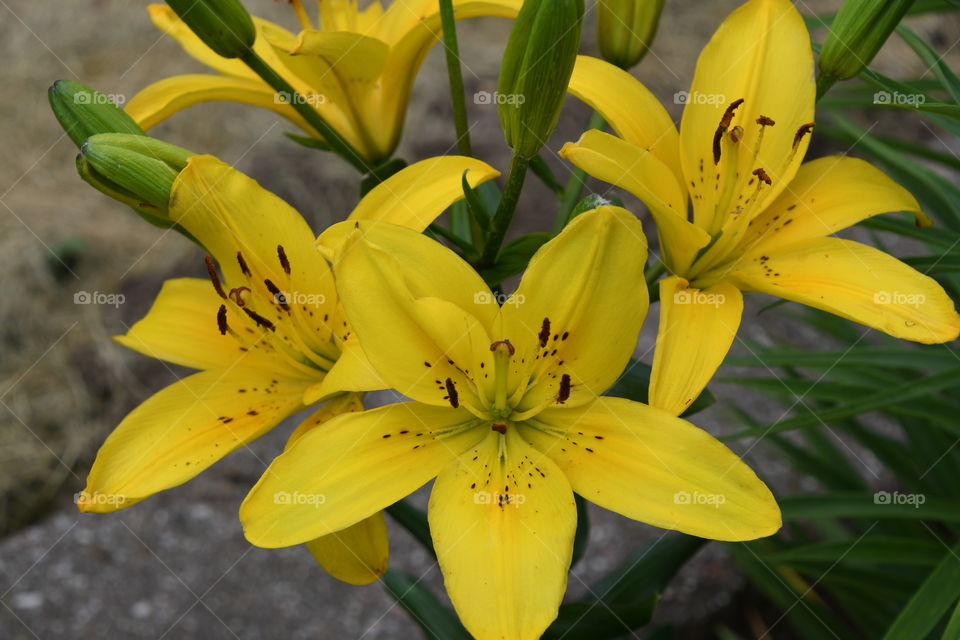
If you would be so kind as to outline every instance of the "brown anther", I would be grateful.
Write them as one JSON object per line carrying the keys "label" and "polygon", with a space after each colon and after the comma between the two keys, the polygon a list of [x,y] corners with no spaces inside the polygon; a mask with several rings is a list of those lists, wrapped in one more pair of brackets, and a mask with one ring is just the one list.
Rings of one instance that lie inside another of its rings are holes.
{"label": "brown anther", "polygon": [[496,352],[500,345],[504,345],[507,347],[509,355],[513,356],[515,352],[515,348],[509,340],[499,340],[501,341],[496,341],[491,344],[490,349],[491,352]]}
{"label": "brown anther", "polygon": [[243,310],[257,325],[268,329],[271,331],[275,331],[276,327],[272,322],[262,316],[251,310],[247,308],[243,308]]}
{"label": "brown anther", "polygon": [[768,185],[772,185],[772,180],[763,168],[758,168],[751,173],[762,181]]}
{"label": "brown anther", "polygon": [[249,277],[251,274],[247,264],[240,251],[238,251],[236,257],[241,270],[244,275]]}
{"label": "brown anther", "polygon": [[502,434],[506,434],[507,429],[507,425],[502,423],[496,423],[491,426],[492,430]]}
{"label": "brown anther", "polygon": [[231,289],[228,295],[230,299],[234,301],[239,307],[244,307],[246,303],[246,299],[244,298],[244,294],[250,292],[250,289],[247,287],[238,287]]}
{"label": "brown anther", "polygon": [[757,118],[756,123],[762,126],[773,126],[776,124],[774,120],[766,116],[761,115]]}
{"label": "brown anther", "polygon": [[227,309],[225,305],[220,305],[217,315],[217,322],[219,330],[222,336],[227,334],[229,328],[227,322]]}
{"label": "brown anther", "polygon": [[290,308],[286,300],[284,293],[269,279],[265,279],[264,282],[265,286],[273,297],[273,302],[289,313]]}
{"label": "brown anther", "polygon": [[211,256],[207,255],[204,259],[209,277],[213,284],[215,290],[221,298],[226,299],[227,297],[226,293],[225,293],[216,270],[216,266]]}
{"label": "brown anther", "polygon": [[561,378],[559,391],[557,397],[557,404],[563,404],[569,399],[571,391],[571,379],[569,374],[563,374]]}
{"label": "brown anther", "polygon": [[734,127],[730,130],[729,137],[732,143],[739,143],[743,136],[744,132],[743,128],[739,125]]}
{"label": "brown anther", "polygon": [[799,127],[793,139],[792,147],[795,151],[805,135],[810,134],[813,130],[815,126],[816,122],[810,122]]}
{"label": "brown anther", "polygon": [[540,347],[545,347],[550,336],[550,322],[549,318],[544,318],[542,324],[541,329],[538,336]]}
{"label": "brown anther", "polygon": [[278,245],[277,248],[278,257],[282,268],[287,275],[290,275],[291,271],[291,267],[289,261],[287,257],[284,249],[282,245]]}
{"label": "brown anther", "polygon": [[714,165],[718,164],[721,156],[721,143],[723,135],[729,128],[736,110],[745,100],[741,98],[734,101],[728,106],[723,115],[714,136],[713,143],[713,151]]}
{"label": "brown anther", "polygon": [[454,409],[459,407],[458,393],[456,389],[455,385],[451,378],[446,378],[445,382],[445,386],[448,396],[447,398]]}

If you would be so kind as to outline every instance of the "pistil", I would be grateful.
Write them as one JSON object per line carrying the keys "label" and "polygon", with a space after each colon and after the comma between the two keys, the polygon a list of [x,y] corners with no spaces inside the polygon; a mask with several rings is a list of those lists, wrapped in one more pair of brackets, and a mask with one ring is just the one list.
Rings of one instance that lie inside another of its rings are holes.
{"label": "pistil", "polygon": [[490,349],[494,356],[494,373],[495,395],[494,402],[491,412],[496,418],[506,418],[510,413],[510,409],[507,405],[507,390],[510,361],[516,351],[509,340],[502,340],[492,343]]}

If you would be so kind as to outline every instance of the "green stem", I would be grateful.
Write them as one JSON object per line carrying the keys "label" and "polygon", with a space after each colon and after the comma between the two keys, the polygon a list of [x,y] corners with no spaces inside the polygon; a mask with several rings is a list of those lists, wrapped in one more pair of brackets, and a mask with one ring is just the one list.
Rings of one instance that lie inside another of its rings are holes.
{"label": "green stem", "polygon": [[657,261],[646,269],[644,274],[647,285],[653,285],[662,274],[666,271],[666,267],[663,261],[657,258]]}
{"label": "green stem", "polygon": [[[575,168],[563,191],[554,224],[553,229],[554,234],[559,233],[569,222],[572,212],[580,200],[585,186],[586,172],[579,168]],[[587,129],[597,129],[602,131],[607,124],[599,113],[593,112]]]}
{"label": "green stem", "polygon": [[522,188],[530,160],[515,153],[512,158],[506,185],[491,223],[491,229],[480,258],[475,266],[479,270],[493,266],[513,216]]}
{"label": "green stem", "polygon": [[289,97],[290,106],[294,108],[311,126],[319,132],[330,147],[345,159],[359,171],[364,174],[371,171],[371,167],[367,166],[361,155],[328,124],[318,112],[310,106],[304,98],[285,80],[251,49],[247,54],[242,57],[242,61],[278,93]]}
{"label": "green stem", "polygon": [[439,4],[447,67],[457,141],[458,152],[465,156],[471,156],[471,144],[468,127],[465,100],[465,93],[460,62],[458,41],[452,0],[440,0]]}
{"label": "green stem", "polygon": [[451,242],[463,252],[467,256],[477,257],[480,254],[468,243],[451,231],[436,223],[431,223],[428,227],[429,231]]}
{"label": "green stem", "polygon": [[411,506],[406,500],[402,499],[384,509],[402,526],[434,557],[436,556],[426,515],[418,509]]}

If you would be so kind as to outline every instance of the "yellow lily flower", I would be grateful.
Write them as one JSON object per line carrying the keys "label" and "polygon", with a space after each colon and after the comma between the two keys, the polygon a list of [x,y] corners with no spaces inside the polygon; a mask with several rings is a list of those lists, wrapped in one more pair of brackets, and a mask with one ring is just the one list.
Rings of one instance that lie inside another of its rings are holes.
{"label": "yellow lily flower", "polygon": [[[413,400],[337,417],[321,429],[306,434],[274,461],[240,508],[246,538],[259,547],[286,547],[354,525],[436,478],[429,504],[430,529],[449,595],[464,625],[477,639],[537,639],[557,614],[565,588],[576,525],[574,491],[601,506],[654,525],[721,540],[745,540],[773,534],[780,526],[780,513],[772,494],[740,458],[704,431],[664,411],[629,400],[598,396],[616,380],[632,354],[649,301],[642,278],[647,250],[640,222],[623,208],[603,207],[581,215],[536,253],[514,294],[501,307],[478,274],[454,253],[425,236],[393,224],[359,222],[335,264],[337,284],[351,324],[372,365],[387,383]],[[277,504],[274,494],[297,491],[318,505]],[[403,252],[420,257],[417,262],[398,259]]]}
{"label": "yellow lily flower", "polygon": [[592,130],[562,149],[561,155],[593,176],[634,193],[649,209],[658,229],[662,258],[671,275],[660,282],[660,322],[650,388],[650,403],[678,415],[698,396],[726,355],[738,329],[743,305],[741,291],[758,291],[816,307],[901,338],[924,343],[948,342],[958,336],[960,321],[952,301],[937,282],[879,250],[852,241],[828,236],[871,216],[890,211],[911,211],[920,225],[932,224],[911,194],[869,163],[846,156],[830,156],[802,164],[813,126],[815,86],[809,33],[790,0],[749,0],[726,19],[700,55],[690,92],[678,95],[685,103],[679,134],[665,109],[642,84],[620,69],[594,58],[580,58],[569,89],[605,116],[619,136]]}
{"label": "yellow lily flower", "polygon": [[[154,394],[125,418],[100,448],[77,505],[83,512],[109,512],[131,506],[157,492],[182,484],[231,452],[260,436],[289,416],[322,400],[329,400],[301,423],[291,436],[288,445],[339,414],[362,410],[362,392],[386,387],[368,363],[348,325],[334,285],[333,273],[314,245],[314,233],[295,210],[248,177],[211,156],[193,156],[177,178],[170,196],[169,214],[213,254],[206,259],[210,280],[183,278],[167,281],[147,315],[116,341],[136,351],[172,363],[200,370]],[[407,224],[410,210],[442,210],[463,196],[461,179],[466,170],[469,183],[479,184],[500,174],[484,163],[460,156],[427,159],[404,169],[372,190],[350,217],[366,220],[372,205],[387,219]],[[336,577],[357,584],[372,582],[385,570],[388,550],[383,516],[379,513],[334,536],[307,542],[311,553]]]}
{"label": "yellow lily flower", "polygon": [[[410,93],[417,72],[428,51],[441,37],[438,0],[396,1],[385,10],[377,0],[361,11],[355,0],[319,0],[322,29],[314,29],[299,3],[295,3],[304,28],[297,36],[275,23],[255,18],[257,37],[253,50],[285,80],[373,167],[391,156],[399,141]],[[316,139],[322,138],[289,104],[289,97],[280,96],[241,61],[221,57],[204,45],[167,5],[154,4],[147,7],[155,25],[180,43],[186,52],[220,74],[190,74],[171,77],[149,85],[130,100],[125,109],[145,130],[186,107],[207,101],[226,100],[271,109]],[[454,0],[456,19],[484,16],[515,17],[523,0]]]}

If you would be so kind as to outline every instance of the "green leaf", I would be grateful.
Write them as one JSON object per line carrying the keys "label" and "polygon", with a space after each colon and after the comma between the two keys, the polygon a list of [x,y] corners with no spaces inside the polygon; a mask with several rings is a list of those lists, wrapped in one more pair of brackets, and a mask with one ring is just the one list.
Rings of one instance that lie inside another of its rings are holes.
{"label": "green leaf", "polygon": [[941,635],[942,640],[956,640],[960,639],[960,602],[958,602],[946,626],[946,628],[942,636]]}
{"label": "green leaf", "polygon": [[960,502],[931,496],[923,495],[923,504],[912,504],[908,502],[893,503],[893,498],[886,502],[876,494],[848,492],[835,492],[831,493],[807,494],[782,497],[778,499],[784,521],[791,521],[807,519],[821,521],[841,518],[890,519],[960,522]]}
{"label": "green leaf", "polygon": [[548,232],[538,232],[525,235],[515,239],[503,246],[500,250],[495,263],[491,268],[482,270],[481,274],[486,282],[491,285],[495,285],[524,270],[535,252],[553,236]]}
{"label": "green leaf", "polygon": [[571,565],[572,569],[582,558],[587,548],[589,541],[590,526],[587,501],[579,495],[575,494],[575,500],[577,512],[577,524],[574,541]]}
{"label": "green leaf", "polygon": [[817,370],[832,370],[836,368],[849,368],[860,369],[869,367],[921,371],[929,370],[938,371],[950,370],[957,366],[958,358],[947,345],[925,346],[904,345],[892,347],[859,346],[844,350],[830,351],[813,351],[790,348],[765,348],[751,345],[750,355],[732,357],[727,360],[728,364],[734,367],[762,367],[766,371],[768,367],[792,366]]}
{"label": "green leaf", "polygon": [[939,542],[908,537],[876,536],[877,537],[848,538],[793,547],[785,550],[765,555],[765,560],[774,564],[794,565],[796,563],[823,563],[831,566],[836,562],[850,563],[911,565],[916,566],[935,566],[942,558],[943,547]]}
{"label": "green leaf", "polygon": [[284,135],[289,139],[305,147],[329,152],[334,150],[328,144],[320,140],[310,137],[285,132]]}
{"label": "green leaf", "polygon": [[468,172],[464,171],[462,178],[462,188],[467,206],[468,211],[482,231],[489,231],[490,227],[490,212],[486,207],[479,195],[470,185],[466,178]]}
{"label": "green leaf", "polygon": [[[631,359],[621,376],[603,395],[624,398],[643,403],[648,403],[648,388],[652,369],[650,365],[636,360]],[[709,389],[705,389],[698,398],[680,415],[684,417],[693,415],[707,408],[716,401]]]}
{"label": "green leaf", "polygon": [[948,371],[917,379],[911,379],[892,388],[880,389],[873,393],[865,395],[845,405],[822,410],[817,413],[793,418],[766,427],[746,429],[720,439],[726,441],[735,440],[746,437],[766,435],[823,424],[829,424],[834,421],[855,416],[865,412],[894,406],[960,385],[960,367]]}
{"label": "green leaf", "polygon": [[705,544],[706,540],[680,534],[663,536],[640,549],[621,567],[590,588],[588,596],[579,601],[562,605],[558,618],[541,637],[545,640],[601,640],[607,638],[618,638],[649,622],[658,597],[679,569]]}
{"label": "green leaf", "polygon": [[372,170],[362,179],[360,187],[360,196],[362,197],[375,187],[396,173],[407,167],[406,161],[400,158],[394,158],[384,162]]}
{"label": "green leaf", "polygon": [[404,528],[435,558],[436,553],[433,547],[432,539],[426,514],[411,505],[406,500],[402,499],[386,508],[387,513]]}
{"label": "green leaf", "polygon": [[960,597],[960,558],[957,554],[960,549],[960,545],[956,545],[953,549],[949,549],[940,562],[923,583],[897,617],[884,636],[884,640],[913,640],[924,637],[933,629],[948,610]]}
{"label": "green leaf", "polygon": [[945,90],[950,94],[954,101],[960,103],[960,78],[950,69],[939,55],[921,38],[904,24],[900,24],[895,30],[923,61],[926,66],[934,72]]}
{"label": "green leaf", "polygon": [[530,159],[530,170],[552,191],[558,195],[562,195],[564,191],[564,186],[558,180],[549,166],[539,154]]}
{"label": "green leaf", "polygon": [[428,640],[470,640],[471,636],[464,628],[453,611],[444,606],[429,590],[410,575],[395,569],[388,569],[381,579],[387,590],[405,610],[409,612],[415,621],[422,628]]}
{"label": "green leaf", "polygon": [[960,254],[953,255],[930,256],[904,258],[903,262],[928,275],[942,273],[951,273],[960,271]]}

